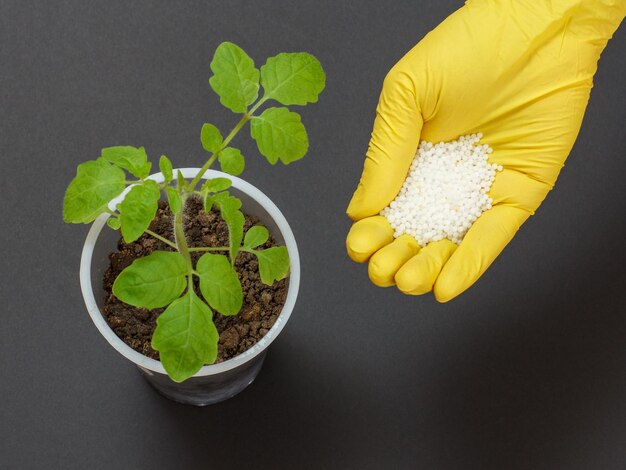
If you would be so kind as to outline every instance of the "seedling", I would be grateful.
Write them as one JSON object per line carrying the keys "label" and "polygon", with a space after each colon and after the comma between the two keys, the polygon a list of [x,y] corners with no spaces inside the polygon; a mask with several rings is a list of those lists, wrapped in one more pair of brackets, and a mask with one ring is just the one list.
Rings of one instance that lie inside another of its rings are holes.
{"label": "seedling", "polygon": [[[238,45],[224,41],[216,50],[210,66],[213,74],[208,82],[224,106],[242,117],[226,137],[213,124],[203,124],[200,135],[202,146],[210,155],[196,176],[189,182],[173,169],[171,161],[163,154],[158,163],[165,182],[158,183],[149,178],[151,164],[143,147],[121,146],[103,148],[100,158],[80,164],[65,194],[63,211],[64,221],[71,223],[90,223],[103,213],[111,214],[106,223],[113,229],[120,231],[125,242],[131,243],[146,233],[171,246],[175,251],[158,251],[136,260],[119,274],[113,285],[113,294],[126,304],[149,309],[167,307],[158,319],[151,346],[159,351],[162,364],[170,377],[178,383],[192,376],[203,366],[214,362],[217,355],[218,333],[214,324],[212,309],[223,315],[237,315],[242,307],[243,291],[233,264],[240,251],[252,253],[257,257],[261,281],[269,285],[288,276],[289,256],[285,246],[259,249],[269,238],[268,229],[259,225],[251,227],[244,235],[244,216],[240,210],[241,201],[227,192],[232,182],[227,178],[208,179],[198,188],[202,176],[217,160],[223,172],[237,176],[244,170],[245,160],[240,151],[229,144],[249,121],[250,132],[261,154],[273,165],[280,161],[285,164],[301,159],[308,151],[308,136],[299,114],[284,107],[268,107],[259,113],[261,106],[272,100],[284,105],[305,105],[317,100],[325,85],[325,74],[318,60],[308,53],[282,53],[268,59],[259,71],[252,60]],[[184,232],[183,215],[186,201],[193,196],[202,197],[206,211],[217,208],[228,227],[229,246],[189,248]],[[148,228],[155,216],[162,191],[166,194],[173,216],[175,240],[170,242]],[[131,186],[123,201],[114,208],[108,205],[118,195]],[[205,252],[193,266],[191,251]],[[194,292],[194,276],[198,278],[201,297]]]}

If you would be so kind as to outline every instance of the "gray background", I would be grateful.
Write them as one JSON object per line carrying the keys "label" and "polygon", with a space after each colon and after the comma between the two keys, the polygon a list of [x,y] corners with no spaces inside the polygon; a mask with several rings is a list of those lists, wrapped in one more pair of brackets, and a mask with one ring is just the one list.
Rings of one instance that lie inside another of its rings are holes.
{"label": "gray background", "polygon": [[[351,224],[343,213],[360,174],[382,79],[394,61],[460,5],[462,1],[265,2],[34,2],[1,0],[0,5],[0,126],[2,257],[0,340],[0,468],[429,468],[576,468],[613,469],[626,467],[626,328],[625,173],[626,30],[623,26],[604,52],[581,133],[555,190],[484,277],[461,298],[441,306],[430,296],[415,298],[371,286],[364,267],[350,262],[344,252],[344,238]],[[245,134],[236,140],[248,157],[245,178],[265,191],[285,213],[299,242],[303,266],[301,292],[292,320],[272,347],[262,373],[249,389],[225,403],[203,409],[178,405],[157,395],[126,360],[108,346],[87,316],[78,285],[78,262],[86,227],[62,224],[61,199],[78,163],[98,156],[100,147],[121,144],[144,145],[153,159],[164,152],[181,166],[201,165],[204,156],[198,140],[200,125],[209,120],[226,129],[235,122],[207,86],[212,51],[224,39],[238,43],[259,61],[282,50],[309,50],[321,59],[329,81],[319,103],[302,111],[312,144],[307,158],[288,167],[269,167]]]}

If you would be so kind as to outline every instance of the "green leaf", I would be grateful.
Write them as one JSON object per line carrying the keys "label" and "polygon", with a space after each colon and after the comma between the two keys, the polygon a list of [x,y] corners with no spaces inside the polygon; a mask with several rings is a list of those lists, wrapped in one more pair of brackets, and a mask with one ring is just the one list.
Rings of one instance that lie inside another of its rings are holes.
{"label": "green leaf", "polygon": [[134,306],[147,308],[151,309],[166,306],[180,296],[186,285],[187,266],[185,260],[181,254],[177,252],[156,251],[148,256],[136,259],[133,263],[122,271],[116,279],[113,285],[113,293],[121,301]]}
{"label": "green leaf", "polygon": [[325,74],[320,63],[313,55],[302,52],[300,53],[282,53],[268,59],[265,65],[261,66],[261,83],[265,91],[265,97],[271,98],[285,105],[304,105],[310,102],[316,102],[325,85]]}
{"label": "green leaf", "polygon": [[201,139],[202,145],[205,150],[209,152],[215,153],[219,151],[221,147],[223,140],[222,136],[218,128],[211,124],[206,123],[202,126],[201,133]]}
{"label": "green leaf", "polygon": [[157,319],[157,326],[152,337],[152,347],[160,352],[160,360],[171,379],[177,382],[181,382],[192,376],[206,364],[214,362],[217,356],[217,348],[219,335],[212,319],[212,313],[209,307],[191,290],[171,304]]}
{"label": "green leaf", "polygon": [[214,178],[207,180],[203,185],[201,189],[204,192],[209,192],[213,193],[225,190],[229,188],[232,184],[231,180],[227,178],[217,177],[219,178]]}
{"label": "green leaf", "polygon": [[188,184],[184,177],[183,176],[182,172],[179,170],[177,170],[177,185],[178,189],[186,189],[188,188]]}
{"label": "green leaf", "polygon": [[221,151],[218,157],[221,167],[222,171],[223,171],[234,176],[236,176],[242,173],[245,167],[245,160],[243,156],[239,150],[231,147],[227,147]]}
{"label": "green leaf", "polygon": [[237,273],[228,260],[225,255],[205,253],[199,260],[197,264],[196,269],[200,277],[200,289],[205,299],[211,307],[224,315],[236,315],[242,307],[243,299],[242,287],[239,281]]}
{"label": "green leaf", "polygon": [[229,42],[223,42],[216,50],[210,66],[214,74],[209,81],[211,87],[220,97],[221,104],[237,113],[244,113],[248,105],[252,104],[258,96],[259,84],[259,70],[255,68],[254,61],[238,46]]}
{"label": "green leaf", "polygon": [[120,146],[115,146],[113,147],[103,148],[101,154],[104,159],[123,169],[127,170],[136,177],[142,179],[150,175],[151,163],[147,161],[147,156],[144,147]]}
{"label": "green leaf", "polygon": [[214,195],[214,203],[219,205],[220,210],[234,211],[240,209],[242,205],[241,201],[237,198],[230,195],[228,191],[226,191]]}
{"label": "green leaf", "polygon": [[244,247],[250,249],[254,248],[263,244],[267,241],[269,237],[269,233],[267,229],[262,226],[258,225],[252,227],[246,232],[244,242]]}
{"label": "green leaf", "polygon": [[120,228],[121,224],[120,219],[117,217],[109,217],[107,220],[107,225],[114,230],[118,230]]}
{"label": "green leaf", "polygon": [[164,177],[164,183],[169,184],[173,179],[173,169],[172,164],[166,155],[161,155],[159,162],[159,166],[162,173]]}
{"label": "green leaf", "polygon": [[158,208],[158,202],[160,198],[160,191],[156,182],[152,180],[145,180],[144,183],[133,186],[127,194],[119,206],[121,227],[122,235],[125,243],[130,243],[138,239],[149,226],[151,222],[154,218]]}
{"label": "green leaf", "polygon": [[233,266],[239,250],[243,236],[243,228],[245,221],[245,216],[238,210],[233,211],[221,211],[222,216],[227,224],[229,231],[229,255]]}
{"label": "green leaf", "polygon": [[212,208],[215,200],[215,196],[207,193],[205,196],[204,201],[204,209],[208,214]]}
{"label": "green leaf", "polygon": [[76,177],[72,180],[65,193],[63,207],[63,217],[65,222],[74,223],[90,223],[99,215],[107,210],[108,203],[125,189],[125,174],[121,169],[108,163],[106,160],[100,158],[94,161],[89,161],[78,165]]}
{"label": "green leaf", "polygon": [[272,285],[274,281],[280,280],[286,277],[289,270],[289,257],[287,248],[283,246],[278,247],[273,247],[260,251],[252,251],[257,256],[259,264],[259,271],[262,282],[267,285]]}
{"label": "green leaf", "polygon": [[180,195],[175,188],[170,187],[166,187],[165,189],[167,196],[171,212],[175,214],[179,213],[182,209],[182,201]]}
{"label": "green leaf", "polygon": [[299,114],[290,111],[285,107],[279,108],[268,108],[259,116],[253,118],[250,127],[251,135],[255,140],[260,151],[271,164],[275,164],[279,159],[285,164],[295,161],[303,157],[308,149],[308,137]]}
{"label": "green leaf", "polygon": [[241,208],[241,201],[237,198],[229,195],[228,192],[221,192],[213,196],[213,203],[218,205],[223,219],[228,226],[229,234],[229,253],[232,266],[234,263],[243,238],[243,229],[245,222],[245,217],[239,209]]}

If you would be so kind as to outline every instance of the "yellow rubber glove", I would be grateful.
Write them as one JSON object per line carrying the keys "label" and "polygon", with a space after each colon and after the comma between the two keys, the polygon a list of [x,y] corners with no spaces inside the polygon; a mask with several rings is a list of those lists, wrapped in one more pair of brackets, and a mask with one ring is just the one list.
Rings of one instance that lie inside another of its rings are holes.
{"label": "yellow rubber glove", "polygon": [[[482,275],[552,188],[579,132],[600,54],[626,14],[626,0],[470,0],[432,31],[392,68],[384,82],[362,176],[346,212],[355,222],[347,238],[348,255],[357,262],[369,261],[369,277],[378,286],[396,285],[404,294],[423,294],[433,290],[438,301],[445,302],[465,291]],[[420,140],[435,142],[455,140],[460,136],[479,132],[484,134],[482,141],[493,148],[492,161],[505,167],[497,176],[490,191],[494,206],[475,221],[459,247],[447,240],[431,243],[421,249],[410,235],[404,235],[394,240],[392,230],[385,218],[377,214],[395,198],[404,181]]]}

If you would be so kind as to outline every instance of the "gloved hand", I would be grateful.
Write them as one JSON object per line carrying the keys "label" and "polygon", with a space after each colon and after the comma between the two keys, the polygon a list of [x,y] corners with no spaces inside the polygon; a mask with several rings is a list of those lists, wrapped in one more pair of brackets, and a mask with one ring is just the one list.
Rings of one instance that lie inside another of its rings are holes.
{"label": "gloved hand", "polygon": [[[369,278],[378,286],[396,285],[404,293],[418,295],[433,291],[438,301],[445,302],[462,293],[481,276],[528,218],[538,207],[554,184],[579,132],[600,54],[626,14],[626,0],[470,0],[425,37],[394,66],[385,79],[361,180],[346,212],[355,222],[347,237],[347,252],[355,262],[369,261]],[[395,198],[404,181],[420,140],[439,142],[478,132],[484,133],[483,141],[494,149],[490,160],[503,166],[490,191],[494,206],[477,219],[459,246],[444,239],[421,248],[409,234],[393,239],[393,231],[385,218],[377,214]]]}

